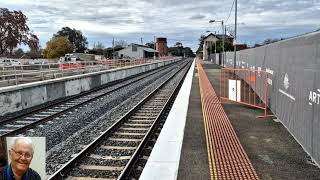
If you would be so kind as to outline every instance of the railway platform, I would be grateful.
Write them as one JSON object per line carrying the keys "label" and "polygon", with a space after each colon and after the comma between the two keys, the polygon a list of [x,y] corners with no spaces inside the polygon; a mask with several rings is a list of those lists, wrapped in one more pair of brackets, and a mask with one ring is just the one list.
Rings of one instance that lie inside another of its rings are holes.
{"label": "railway platform", "polygon": [[308,155],[281,123],[275,119],[271,117],[261,119],[256,116],[263,114],[263,110],[254,108],[248,106],[226,101],[221,104],[219,100],[219,81],[220,67],[210,62],[205,62],[201,61],[197,67],[194,62],[191,68],[162,130],[146,165],[140,177],[141,180],[163,179],[168,180],[179,179],[183,180],[202,179],[320,179],[320,169],[312,161]]}

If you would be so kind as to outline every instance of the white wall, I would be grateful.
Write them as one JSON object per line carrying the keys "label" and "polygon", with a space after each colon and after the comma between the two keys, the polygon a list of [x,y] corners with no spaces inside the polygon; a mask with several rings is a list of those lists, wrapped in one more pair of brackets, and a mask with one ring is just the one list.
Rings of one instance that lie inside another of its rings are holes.
{"label": "white wall", "polygon": [[129,56],[129,57],[138,59],[139,58],[143,58],[144,56],[144,48],[142,47],[137,46],[137,51],[132,51],[132,47],[130,44],[130,46],[126,48],[119,51],[118,52],[118,57],[121,57],[121,54],[123,54],[123,56]]}
{"label": "white wall", "polygon": [[[46,144],[45,137],[30,137],[31,141],[32,140],[34,147],[34,154],[30,167],[38,173],[41,177],[41,179],[46,179],[45,166],[45,148]],[[7,146],[8,152],[13,142],[13,137],[7,137],[6,140],[7,142]],[[9,151],[8,154],[8,163],[10,163]]]}

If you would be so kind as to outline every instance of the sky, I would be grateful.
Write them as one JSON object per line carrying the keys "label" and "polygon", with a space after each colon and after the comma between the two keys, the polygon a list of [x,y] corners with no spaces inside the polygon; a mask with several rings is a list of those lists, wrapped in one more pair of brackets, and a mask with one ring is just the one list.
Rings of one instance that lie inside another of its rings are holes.
{"label": "sky", "polygon": [[[0,2],[0,7],[11,10],[21,10],[28,18],[27,26],[39,37],[41,47],[44,48],[46,44],[55,33],[65,26],[82,31],[83,35],[88,38],[89,48],[92,48],[94,43],[99,41],[106,47],[112,46],[112,38],[116,41],[124,40],[128,43],[141,43],[141,37],[144,43],[153,41],[154,37],[166,37],[168,40],[168,46],[172,46],[178,41],[184,45],[190,47],[195,51],[198,47],[200,36],[208,31],[221,33],[221,23],[209,23],[209,20],[224,21],[231,33],[233,31],[234,23],[234,0],[71,0],[5,0]],[[238,15],[237,42],[252,45],[263,42],[266,38],[286,38],[313,31],[320,29],[320,0],[238,0]]]}

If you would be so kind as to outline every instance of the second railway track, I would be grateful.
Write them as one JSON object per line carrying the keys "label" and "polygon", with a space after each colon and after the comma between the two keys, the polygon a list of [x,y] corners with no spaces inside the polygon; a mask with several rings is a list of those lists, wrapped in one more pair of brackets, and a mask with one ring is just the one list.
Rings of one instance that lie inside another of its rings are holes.
{"label": "second railway track", "polygon": [[0,121],[0,136],[12,136],[17,134],[25,130],[29,129],[47,121],[53,120],[55,118],[66,113],[100,98],[102,98],[108,94],[109,94],[127,86],[135,83],[147,77],[155,74],[164,69],[160,68],[160,69],[155,71],[149,72],[139,76],[137,76],[131,79],[125,80],[121,82],[110,87],[104,87],[79,95],[75,97],[69,98],[64,101],[56,103],[44,108],[38,109],[17,117],[7,119],[3,121]]}

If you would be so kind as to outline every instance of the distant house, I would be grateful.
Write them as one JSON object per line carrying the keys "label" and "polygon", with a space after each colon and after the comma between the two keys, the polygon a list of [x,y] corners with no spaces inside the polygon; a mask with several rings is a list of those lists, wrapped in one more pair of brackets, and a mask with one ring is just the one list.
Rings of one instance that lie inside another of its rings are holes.
{"label": "distant house", "polygon": [[158,51],[155,50],[146,46],[132,43],[127,47],[121,50],[117,51],[116,51],[115,55],[119,58],[133,58],[137,59],[144,58],[153,58],[154,56],[158,57]]}
{"label": "distant house", "polygon": [[216,41],[223,40],[224,37],[226,42],[227,42],[227,41],[231,43],[233,43],[233,37],[227,35],[219,34],[215,34],[212,33],[208,34],[208,35],[204,37],[203,50],[203,60],[207,60],[209,59],[209,55],[206,49],[208,48],[206,47],[210,47],[210,45],[214,44]]}
{"label": "distant house", "polygon": [[[211,33],[204,37],[203,50],[202,49],[203,55],[203,60],[209,60],[209,56],[210,56],[207,51],[207,47],[210,47],[210,45],[215,43],[216,41],[223,40],[223,38],[225,38],[225,42],[229,42],[229,43],[233,44],[233,42],[234,38],[228,35],[219,34],[215,34]],[[239,50],[247,49],[247,45],[245,44],[236,44],[236,49]],[[214,53],[213,51],[212,53]],[[213,57],[215,57],[214,55]]]}
{"label": "distant house", "polygon": [[248,49],[247,44],[237,44],[236,46],[236,50],[239,51],[240,50],[247,49],[247,47]]}

